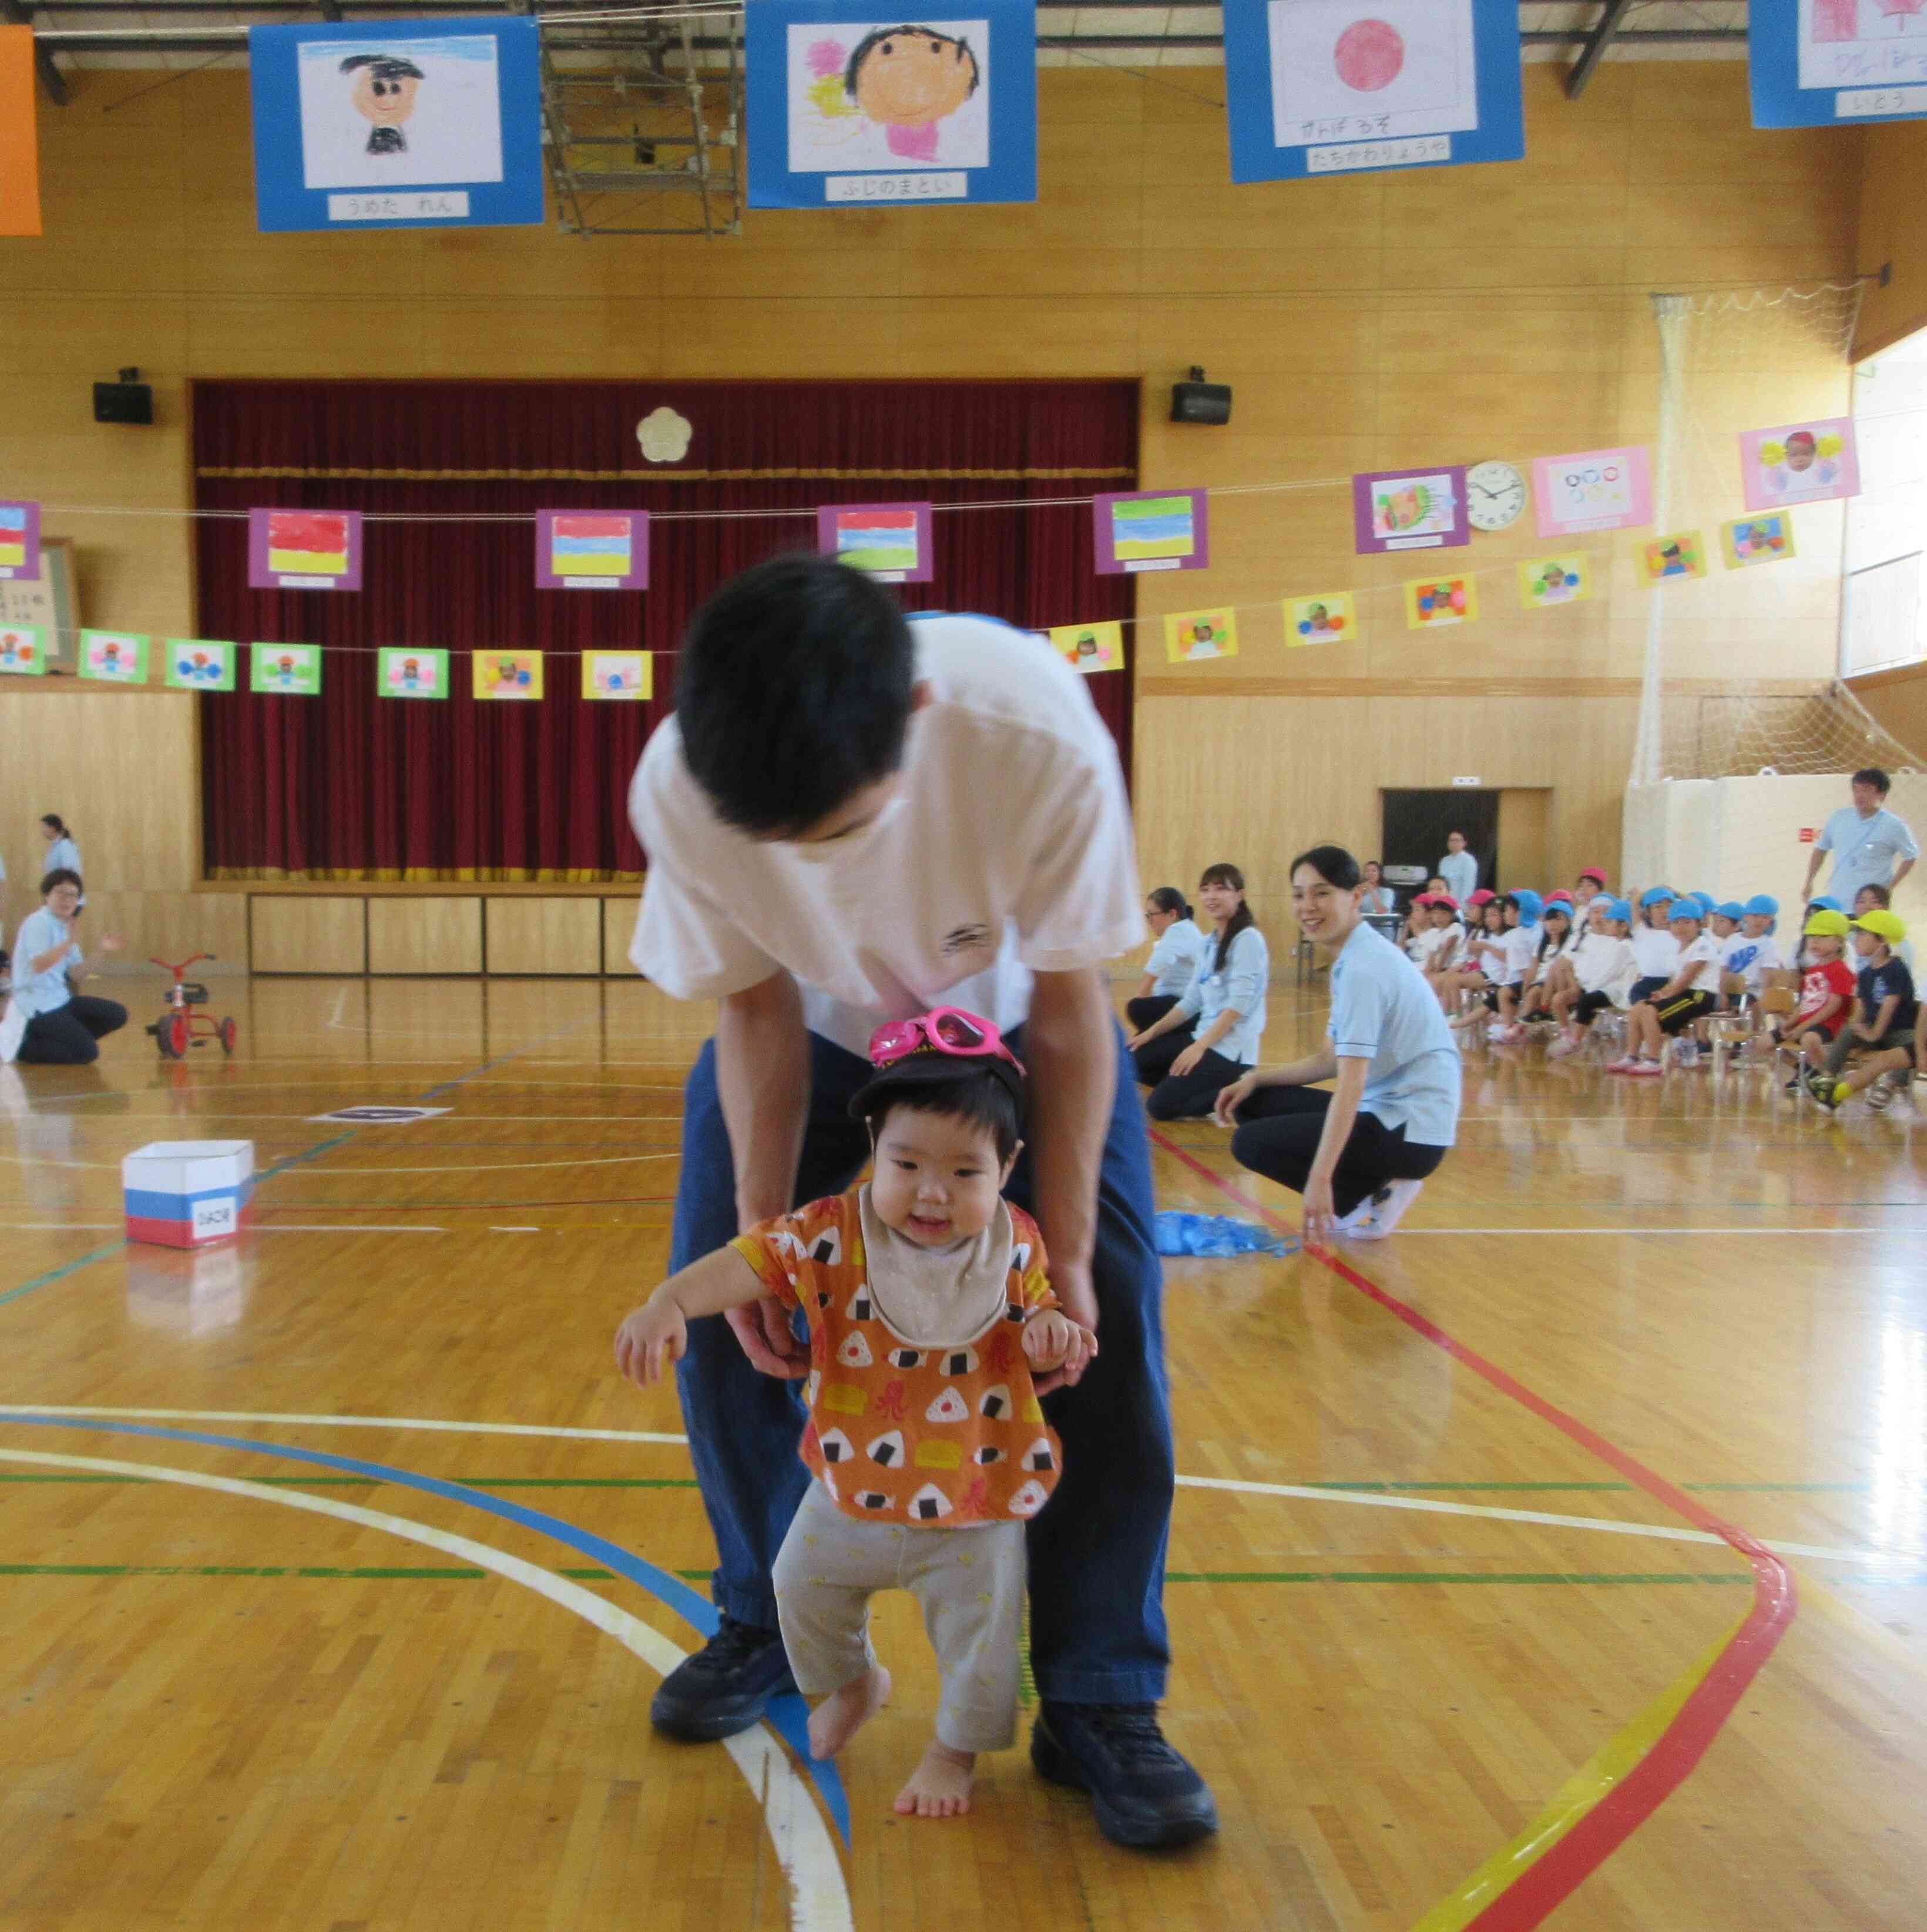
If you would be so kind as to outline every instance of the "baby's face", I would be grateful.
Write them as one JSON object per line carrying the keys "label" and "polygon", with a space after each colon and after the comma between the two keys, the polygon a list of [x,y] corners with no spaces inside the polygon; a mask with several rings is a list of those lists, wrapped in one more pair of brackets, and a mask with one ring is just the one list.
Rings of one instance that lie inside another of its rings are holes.
{"label": "baby's face", "polygon": [[1014,1162],[1000,1163],[993,1138],[984,1128],[959,1118],[899,1107],[890,1114],[877,1138],[871,1196],[872,1208],[885,1225],[919,1244],[934,1248],[972,1238],[989,1226],[995,1215],[1000,1192]]}

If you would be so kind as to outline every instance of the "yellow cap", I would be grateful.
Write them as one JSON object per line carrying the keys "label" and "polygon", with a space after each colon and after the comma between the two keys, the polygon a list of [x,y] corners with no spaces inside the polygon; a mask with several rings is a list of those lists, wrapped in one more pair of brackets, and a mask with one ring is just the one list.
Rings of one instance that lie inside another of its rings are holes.
{"label": "yellow cap", "polygon": [[1890,946],[1897,945],[1906,938],[1907,926],[1896,914],[1884,908],[1874,908],[1853,920],[1853,926],[1872,933]]}
{"label": "yellow cap", "polygon": [[1850,931],[1850,922],[1844,913],[1823,910],[1811,914],[1802,931],[1806,937],[1827,936],[1844,939]]}

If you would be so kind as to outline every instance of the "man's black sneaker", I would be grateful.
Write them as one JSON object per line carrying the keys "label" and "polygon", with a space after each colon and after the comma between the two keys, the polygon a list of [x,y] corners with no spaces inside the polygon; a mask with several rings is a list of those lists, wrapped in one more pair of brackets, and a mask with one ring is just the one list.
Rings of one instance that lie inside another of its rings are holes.
{"label": "man's black sneaker", "polygon": [[651,1702],[650,1719],[656,1729],[686,1742],[716,1742],[750,1728],[761,1719],[773,1697],[796,1690],[779,1634],[723,1616],[716,1633],[665,1679]]}
{"label": "man's black sneaker", "polygon": [[1052,1702],[1043,1705],[1031,1732],[1031,1758],[1037,1772],[1052,1781],[1086,1791],[1091,1795],[1100,1828],[1109,1840],[1127,1846],[1141,1849],[1180,1846],[1217,1832],[1220,1821],[1211,1792],[1199,1773],[1163,1738],[1154,1704],[1070,1705]]}

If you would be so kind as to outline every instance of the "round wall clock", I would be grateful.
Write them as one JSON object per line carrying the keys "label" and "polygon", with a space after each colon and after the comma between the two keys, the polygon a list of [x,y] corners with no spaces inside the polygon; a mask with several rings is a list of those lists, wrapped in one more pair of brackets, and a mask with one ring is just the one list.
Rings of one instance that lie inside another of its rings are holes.
{"label": "round wall clock", "polygon": [[1502,460],[1485,460],[1467,469],[1468,520],[1474,530],[1489,532],[1505,530],[1517,520],[1526,507],[1529,493],[1526,478],[1518,469]]}

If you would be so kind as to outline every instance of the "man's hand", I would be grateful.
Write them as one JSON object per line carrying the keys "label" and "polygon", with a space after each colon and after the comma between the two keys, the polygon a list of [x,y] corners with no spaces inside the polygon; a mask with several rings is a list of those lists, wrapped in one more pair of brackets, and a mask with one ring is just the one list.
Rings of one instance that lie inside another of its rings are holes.
{"label": "man's hand", "polygon": [[1236,1113],[1257,1089],[1257,1074],[1255,1068],[1220,1091],[1214,1106],[1214,1116],[1218,1124],[1228,1128],[1237,1126]]}
{"label": "man's hand", "polygon": [[[1090,1268],[1088,1264],[1069,1265],[1053,1261],[1050,1268],[1050,1282],[1064,1316],[1088,1338],[1088,1348],[1067,1358],[1061,1366],[1036,1378],[1034,1388],[1040,1396],[1060,1386],[1075,1385],[1097,1352],[1098,1312]],[[1037,1317],[1025,1327],[1025,1343],[1028,1352],[1029,1328],[1043,1318]]]}
{"label": "man's hand", "polygon": [[750,1305],[725,1310],[725,1317],[752,1365],[761,1372],[786,1379],[800,1379],[809,1370],[806,1352],[791,1329],[788,1310],[775,1298],[764,1298]]}
{"label": "man's hand", "polygon": [[1322,1243],[1332,1232],[1337,1217],[1331,1180],[1314,1174],[1308,1178],[1304,1192],[1303,1234],[1307,1244]]}

